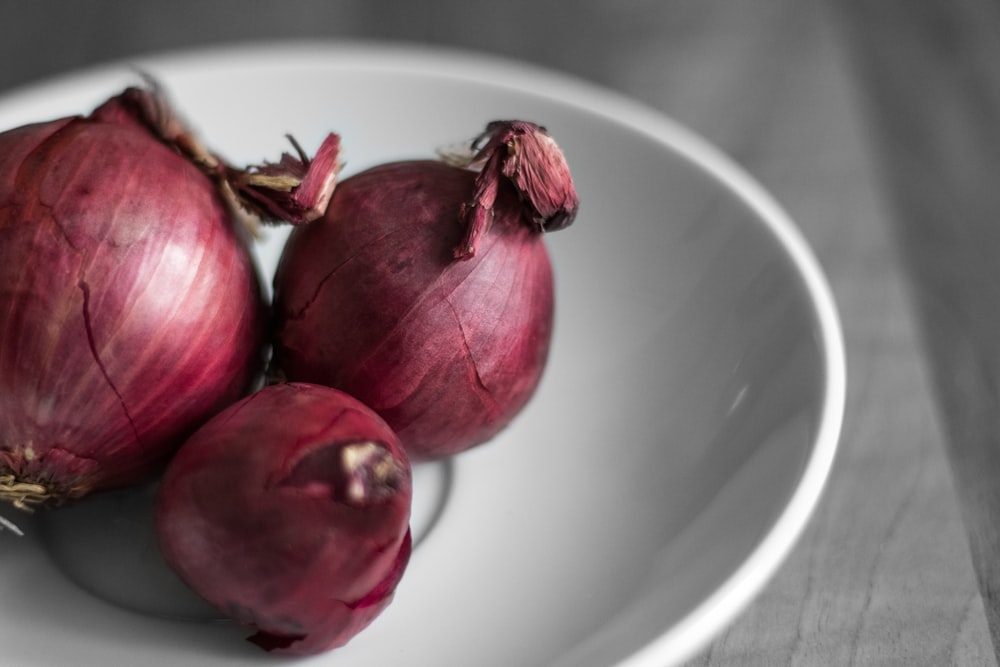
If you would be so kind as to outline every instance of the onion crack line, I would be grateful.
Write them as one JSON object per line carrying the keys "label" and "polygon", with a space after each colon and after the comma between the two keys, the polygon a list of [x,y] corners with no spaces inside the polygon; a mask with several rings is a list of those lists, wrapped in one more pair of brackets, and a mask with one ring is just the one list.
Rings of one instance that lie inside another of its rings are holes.
{"label": "onion crack line", "polygon": [[358,255],[362,253],[365,248],[378,243],[385,239],[389,234],[382,235],[358,249],[358,251],[345,258],[327,271],[316,284],[310,296],[304,301],[302,305],[292,310],[289,304],[289,311],[285,316],[286,320],[293,321],[301,319],[305,317],[306,313],[319,298],[327,282],[331,280],[344,266],[358,259]]}
{"label": "onion crack line", "polygon": [[470,345],[460,317],[454,305],[449,299],[445,298],[444,301],[447,304],[453,315],[461,336],[463,355],[468,362],[467,367],[470,372],[470,378],[479,392],[489,399],[488,402],[494,410],[498,407],[493,393],[486,384],[480,373],[476,359]]}
{"label": "onion crack line", "polygon": [[314,289],[312,294],[303,304],[293,311],[286,314],[285,319],[291,321],[299,320],[305,317],[306,313],[318,298],[325,284],[333,277],[344,263],[333,268],[320,279]]}
{"label": "onion crack line", "polygon": [[92,326],[90,314],[90,298],[91,294],[89,285],[82,279],[77,283],[83,295],[83,319],[89,347],[96,363],[109,387],[114,393],[120,404],[131,429],[137,445],[141,446],[138,430],[122,395],[111,378],[98,352],[96,341]]}

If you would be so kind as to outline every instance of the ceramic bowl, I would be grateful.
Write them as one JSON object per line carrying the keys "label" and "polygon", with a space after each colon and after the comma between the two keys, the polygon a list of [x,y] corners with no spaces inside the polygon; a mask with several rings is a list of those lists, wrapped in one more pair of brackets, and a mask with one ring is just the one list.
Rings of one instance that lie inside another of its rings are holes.
{"label": "ceramic bowl", "polygon": [[[380,667],[664,667],[691,657],[742,611],[787,555],[818,501],[834,457],[844,410],[844,353],[835,305],[816,259],[781,207],[729,159],[685,128],[617,94],[559,74],[474,54],[385,44],[311,43],[177,53],[75,73],[18,90],[0,100],[0,128],[89,110],[136,79],[136,67],[158,78],[181,113],[208,144],[236,164],[254,163],[287,150],[286,132],[311,152],[330,130],[342,134],[346,176],[381,161],[434,156],[437,148],[469,140],[494,118],[521,118],[544,124],[561,145],[573,170],[582,204],[574,226],[547,237],[557,278],[557,317],[552,353],[541,387],[527,409],[495,440],[445,463],[418,466],[415,492],[417,547],[391,607],[346,647],[296,664]],[[155,667],[273,664],[273,659],[243,640],[243,630],[218,621],[164,569],[146,523],[148,488],[93,499],[78,506],[16,519],[26,536],[0,531],[0,641],[4,662],[21,666],[136,664]],[[256,249],[265,274],[273,271],[285,233],[271,229]]]}

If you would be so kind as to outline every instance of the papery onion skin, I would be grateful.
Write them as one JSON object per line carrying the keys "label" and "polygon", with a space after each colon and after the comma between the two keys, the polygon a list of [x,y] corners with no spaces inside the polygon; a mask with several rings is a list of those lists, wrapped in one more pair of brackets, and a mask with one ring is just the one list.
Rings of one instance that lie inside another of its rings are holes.
{"label": "papery onion skin", "polygon": [[286,383],[267,386],[214,417],[183,446],[167,468],[156,499],[156,530],[164,557],[191,588],[228,615],[257,631],[249,639],[270,652],[308,656],[342,646],[370,624],[391,602],[408,563],[411,548],[409,522],[412,498],[411,466],[394,433],[374,412],[347,394],[324,386]]}
{"label": "papery onion skin", "polygon": [[491,439],[519,413],[537,388],[548,356],[554,314],[552,266],[542,236],[523,212],[515,189],[506,181],[498,185],[492,225],[479,239],[474,258],[467,261],[455,260],[455,250],[467,235],[458,218],[461,206],[471,198],[478,174],[435,160],[386,163],[340,181],[324,218],[291,232],[275,275],[274,367],[287,379],[325,384],[345,390],[376,410],[395,429],[413,461],[447,457]]}
{"label": "papery onion skin", "polygon": [[106,114],[27,125],[0,134],[0,498],[19,504],[56,504],[102,489],[133,483],[150,475],[201,422],[246,393],[261,367],[265,309],[259,278],[244,237],[210,179],[138,123]]}

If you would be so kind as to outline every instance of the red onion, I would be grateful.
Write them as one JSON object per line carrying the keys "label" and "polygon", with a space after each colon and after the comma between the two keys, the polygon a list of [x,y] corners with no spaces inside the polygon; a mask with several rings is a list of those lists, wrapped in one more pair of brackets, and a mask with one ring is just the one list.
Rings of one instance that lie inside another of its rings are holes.
{"label": "red onion", "polygon": [[352,397],[328,387],[304,384],[270,385],[218,414],[185,443],[169,464],[158,493],[156,512],[157,535],[166,560],[190,587],[227,615],[257,630],[250,640],[269,651],[303,656],[342,646],[365,627],[390,603],[410,556],[411,468],[396,436],[376,414]]}
{"label": "red onion", "polygon": [[553,276],[542,233],[570,225],[579,205],[570,173],[560,149],[542,127],[522,121],[491,122],[466,161],[404,161],[375,167],[339,182],[324,218],[292,230],[275,275],[275,322],[273,372],[276,377],[328,385],[352,394],[377,411],[399,435],[412,460],[446,457],[491,439],[517,415],[535,391],[547,359],[553,323]]}
{"label": "red onion", "polygon": [[244,171],[233,169],[200,146],[155,92],[130,87],[86,117],[73,117],[23,126],[0,134],[0,498],[22,507],[55,503],[143,479],[203,421],[244,394],[262,367],[264,303],[244,232],[235,221],[236,204],[278,218],[296,221],[314,218],[325,206],[335,173],[336,138],[329,139],[318,166],[284,156],[281,162]]}

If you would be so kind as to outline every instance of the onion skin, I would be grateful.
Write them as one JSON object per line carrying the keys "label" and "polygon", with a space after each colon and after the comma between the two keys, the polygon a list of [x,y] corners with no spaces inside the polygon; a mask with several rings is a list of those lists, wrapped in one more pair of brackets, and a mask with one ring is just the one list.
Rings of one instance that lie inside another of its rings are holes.
{"label": "onion skin", "polygon": [[491,123],[482,137],[484,147],[446,161],[416,160],[380,165],[340,181],[323,218],[291,231],[275,274],[273,377],[335,386],[355,396],[378,412],[398,434],[413,461],[445,458],[492,439],[522,410],[537,388],[547,361],[553,325],[553,274],[542,231],[568,226],[577,212],[577,197],[562,154],[541,127],[521,121]]}
{"label": "onion skin", "polygon": [[115,113],[118,102],[113,98],[98,113],[20,127],[0,134],[0,497],[20,506],[56,504],[103,489],[134,483],[150,475],[203,421],[247,392],[262,365],[265,311],[260,282],[244,236],[210,178],[128,115]]}
{"label": "onion skin", "polygon": [[270,652],[308,656],[342,646],[373,621],[390,603],[407,565],[411,547],[409,525],[412,494],[410,465],[394,433],[374,412],[353,398],[337,390],[315,385],[286,383],[269,386],[235,404],[211,420],[184,445],[168,466],[158,493],[155,518],[158,538],[165,558],[189,586],[226,614],[257,631],[249,639]]}
{"label": "onion skin", "polygon": [[[451,253],[464,236],[455,212],[474,185],[475,173],[433,161],[386,164],[344,180],[338,185],[325,218],[292,231],[275,277],[275,363],[287,379],[324,384],[346,390],[377,411],[395,429],[414,461],[446,457],[492,438],[527,403],[539,380],[548,355],[553,316],[553,280],[549,258],[541,237],[523,225],[494,224],[490,233],[481,239],[475,261],[457,262]],[[513,192],[504,192],[504,202],[517,204]]]}

